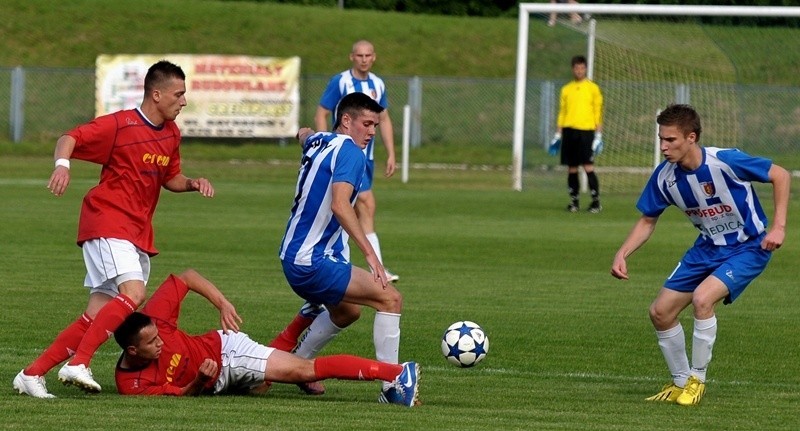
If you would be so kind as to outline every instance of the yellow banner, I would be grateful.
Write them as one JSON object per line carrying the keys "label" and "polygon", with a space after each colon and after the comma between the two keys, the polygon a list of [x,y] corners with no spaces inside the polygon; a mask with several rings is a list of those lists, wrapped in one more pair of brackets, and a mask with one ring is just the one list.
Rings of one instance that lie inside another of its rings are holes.
{"label": "yellow banner", "polygon": [[299,126],[299,85],[300,57],[283,58],[215,55],[166,54],[162,55],[99,55],[96,61],[96,115],[100,116],[123,109],[131,109],[139,106],[142,100],[145,74],[152,64],[164,59],[181,66],[186,75],[187,105],[176,120],[183,136],[198,137],[277,138],[294,136]]}

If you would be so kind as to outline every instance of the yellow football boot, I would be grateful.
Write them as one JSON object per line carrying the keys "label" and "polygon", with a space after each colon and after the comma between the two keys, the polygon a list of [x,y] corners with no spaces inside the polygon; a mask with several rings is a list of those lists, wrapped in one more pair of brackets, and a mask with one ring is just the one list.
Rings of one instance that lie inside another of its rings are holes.
{"label": "yellow football boot", "polygon": [[682,393],[677,397],[676,402],[681,405],[685,406],[698,405],[705,392],[705,384],[694,376],[690,376]]}
{"label": "yellow football boot", "polygon": [[660,392],[652,396],[645,399],[647,401],[658,401],[665,402],[674,403],[682,393],[684,389],[678,386],[673,383],[667,383]]}

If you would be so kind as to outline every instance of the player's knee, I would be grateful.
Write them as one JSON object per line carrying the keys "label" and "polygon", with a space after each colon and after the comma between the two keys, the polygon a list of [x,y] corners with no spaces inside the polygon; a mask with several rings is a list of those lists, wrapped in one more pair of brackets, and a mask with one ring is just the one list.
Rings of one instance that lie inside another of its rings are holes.
{"label": "player's knee", "polygon": [[400,314],[402,310],[403,300],[402,296],[399,291],[392,287],[391,288],[387,287],[381,300],[382,305],[382,309],[378,311],[382,311]]}
{"label": "player's knee", "polygon": [[145,289],[128,289],[126,292],[120,292],[126,295],[137,307],[141,306],[146,300],[146,293],[147,293]]}
{"label": "player's knee", "polygon": [[283,368],[283,374],[278,380],[290,383],[299,383],[317,381],[314,369],[314,360],[310,359],[306,359],[295,356],[290,367]]}
{"label": "player's knee", "polygon": [[353,306],[351,307],[337,307],[333,309],[329,309],[330,314],[330,318],[333,324],[340,328],[344,328],[347,327],[359,319],[361,314],[361,306]]}
{"label": "player's knee", "polygon": [[693,298],[692,305],[694,309],[694,313],[695,317],[703,319],[707,318],[713,314],[714,307],[715,303],[715,298],[710,297],[707,295],[700,295],[696,294]]}
{"label": "player's knee", "polygon": [[649,316],[655,328],[659,330],[667,329],[672,320],[674,320],[674,316],[672,316],[667,313],[663,309],[659,308],[656,304],[652,304],[649,309]]}

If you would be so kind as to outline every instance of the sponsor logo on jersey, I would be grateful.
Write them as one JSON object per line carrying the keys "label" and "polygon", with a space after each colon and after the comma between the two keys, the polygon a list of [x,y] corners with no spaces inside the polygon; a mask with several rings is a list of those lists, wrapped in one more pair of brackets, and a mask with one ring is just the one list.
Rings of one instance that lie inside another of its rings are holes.
{"label": "sponsor logo on jersey", "polygon": [[740,221],[737,220],[733,221],[722,222],[714,225],[708,226],[703,226],[701,229],[702,232],[708,236],[713,236],[731,232],[736,231],[744,227],[744,225]]}
{"label": "sponsor logo on jersey", "polygon": [[170,156],[163,155],[157,154],[145,153],[142,157],[142,161],[147,164],[155,164],[159,166],[167,166],[170,161]]}
{"label": "sponsor logo on jersey", "polygon": [[166,371],[166,378],[168,382],[172,383],[173,381],[176,370],[180,363],[182,356],[179,352],[172,355],[170,361],[170,365]]}
{"label": "sponsor logo on jersey", "polygon": [[725,204],[721,204],[716,206],[707,208],[693,208],[685,210],[685,214],[690,217],[694,216],[703,218],[706,217],[712,217],[721,215],[733,212],[733,208],[729,205]]}

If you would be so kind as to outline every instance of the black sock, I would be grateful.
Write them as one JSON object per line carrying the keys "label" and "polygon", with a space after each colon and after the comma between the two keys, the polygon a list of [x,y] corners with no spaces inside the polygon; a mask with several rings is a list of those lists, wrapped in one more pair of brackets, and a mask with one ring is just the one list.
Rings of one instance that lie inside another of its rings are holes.
{"label": "black sock", "polygon": [[599,182],[597,177],[594,171],[587,173],[588,184],[593,201],[599,201]]}
{"label": "black sock", "polygon": [[579,182],[578,173],[568,173],[568,190],[570,198],[573,203],[577,204],[578,200],[579,190]]}

